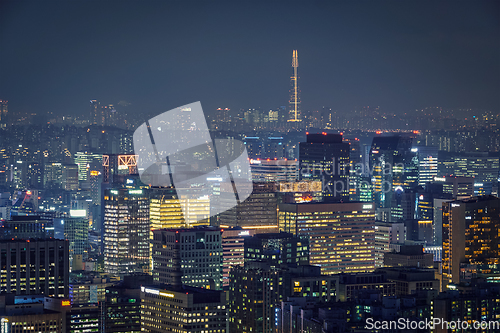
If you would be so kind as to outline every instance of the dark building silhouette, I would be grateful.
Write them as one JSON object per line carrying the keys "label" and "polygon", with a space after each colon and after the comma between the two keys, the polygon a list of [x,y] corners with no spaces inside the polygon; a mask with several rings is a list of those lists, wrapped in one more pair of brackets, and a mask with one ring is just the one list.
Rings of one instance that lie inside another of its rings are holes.
{"label": "dark building silhouette", "polygon": [[319,134],[307,134],[307,141],[299,143],[299,164],[300,174],[299,176],[301,180],[318,180],[322,181],[323,187],[323,200],[327,202],[339,201],[341,200],[348,201],[349,197],[349,179],[350,147],[348,143],[342,141],[342,135],[336,134],[328,134],[324,132]]}

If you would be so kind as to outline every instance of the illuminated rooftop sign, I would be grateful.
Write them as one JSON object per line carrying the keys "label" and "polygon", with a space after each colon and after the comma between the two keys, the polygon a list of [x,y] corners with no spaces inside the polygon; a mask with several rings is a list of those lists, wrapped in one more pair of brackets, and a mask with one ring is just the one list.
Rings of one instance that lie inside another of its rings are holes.
{"label": "illuminated rooftop sign", "polygon": [[79,209],[77,210],[70,210],[70,216],[73,217],[86,217],[86,210],[84,209]]}
{"label": "illuminated rooftop sign", "polygon": [[143,191],[141,190],[129,190],[128,193],[131,194],[143,194]]}

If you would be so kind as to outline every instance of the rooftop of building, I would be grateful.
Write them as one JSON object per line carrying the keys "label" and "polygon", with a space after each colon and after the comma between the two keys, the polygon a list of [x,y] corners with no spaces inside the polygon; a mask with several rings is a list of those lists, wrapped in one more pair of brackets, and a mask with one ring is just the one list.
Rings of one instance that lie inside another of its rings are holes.
{"label": "rooftop of building", "polygon": [[178,233],[187,232],[208,231],[221,231],[220,227],[211,226],[207,225],[205,226],[194,226],[190,228],[176,228],[178,229],[173,228],[155,229],[151,230],[154,231],[159,231],[174,232]]}

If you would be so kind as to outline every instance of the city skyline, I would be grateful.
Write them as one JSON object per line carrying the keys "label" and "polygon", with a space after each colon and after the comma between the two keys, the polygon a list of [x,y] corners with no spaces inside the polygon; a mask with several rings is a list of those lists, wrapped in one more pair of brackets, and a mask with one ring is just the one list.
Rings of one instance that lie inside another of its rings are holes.
{"label": "city skyline", "polygon": [[469,328],[500,332],[500,107],[500,3],[491,1],[464,2],[398,1],[314,2],[88,1],[42,2],[0,1],[0,279],[0,332],[66,332],[135,333],[143,332],[212,333],[333,333],[371,332],[388,331],[446,332]]}
{"label": "city skyline", "polygon": [[[291,50],[298,50],[301,55],[301,74],[302,110],[318,110],[325,107],[347,112],[353,108],[367,105],[378,106],[396,113],[429,106],[449,108],[478,108],[498,112],[498,99],[495,94],[500,88],[500,67],[497,60],[500,52],[498,21],[495,16],[499,9],[496,2],[455,3],[451,6],[426,2],[332,3],[293,3],[289,8],[278,2],[266,5],[261,3],[232,4],[225,2],[188,6],[172,2],[160,3],[152,2],[150,6],[139,6],[138,2],[126,1],[116,5],[111,2],[31,3],[3,2],[0,40],[6,52],[2,54],[1,68],[5,78],[0,84],[0,99],[9,100],[11,112],[65,115],[75,115],[86,112],[88,99],[96,99],[108,104],[123,101],[131,102],[130,111],[151,115],[198,100],[210,111],[222,106],[234,109],[249,107],[272,108],[287,105]],[[287,24],[288,17],[296,21],[294,25]]]}

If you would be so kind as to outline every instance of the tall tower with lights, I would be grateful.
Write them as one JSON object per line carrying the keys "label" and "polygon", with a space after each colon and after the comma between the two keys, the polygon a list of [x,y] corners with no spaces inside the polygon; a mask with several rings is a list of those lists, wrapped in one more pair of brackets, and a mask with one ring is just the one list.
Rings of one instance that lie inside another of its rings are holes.
{"label": "tall tower with lights", "polygon": [[289,104],[289,117],[288,122],[301,122],[300,111],[300,103],[301,105],[300,96],[300,92],[298,84],[298,50],[293,50],[292,62],[293,74],[291,77],[291,84]]}

